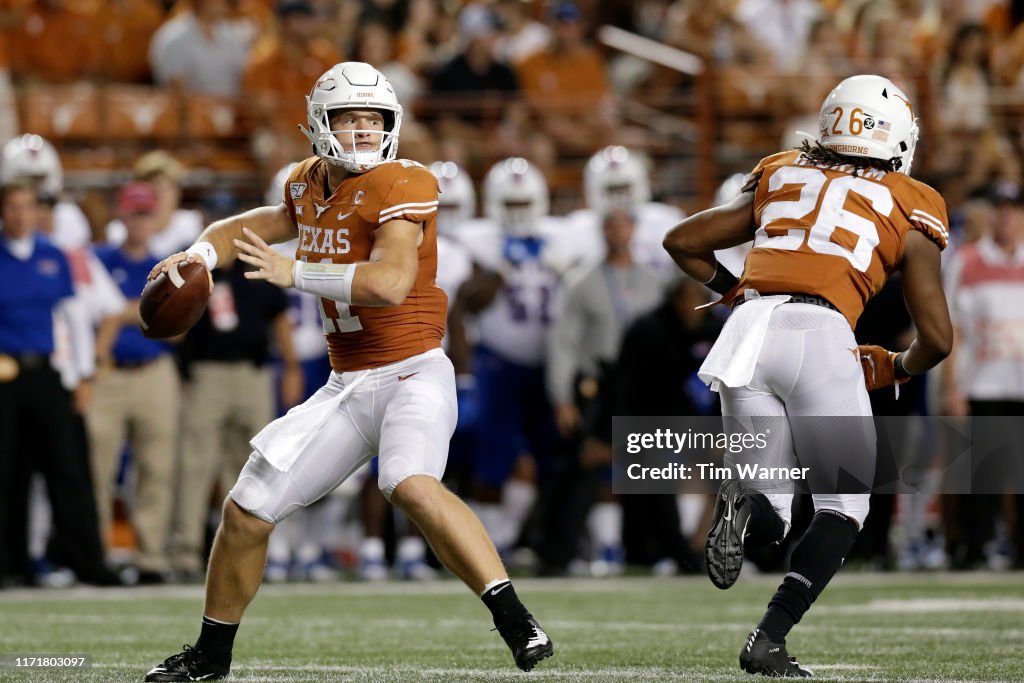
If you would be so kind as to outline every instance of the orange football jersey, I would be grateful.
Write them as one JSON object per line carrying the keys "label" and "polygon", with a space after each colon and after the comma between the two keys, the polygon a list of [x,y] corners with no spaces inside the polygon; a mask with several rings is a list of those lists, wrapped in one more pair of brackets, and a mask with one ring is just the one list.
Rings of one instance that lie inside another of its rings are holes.
{"label": "orange football jersey", "polygon": [[794,150],[764,158],[756,167],[749,182],[756,182],[754,211],[757,228],[753,247],[747,256],[739,290],[750,288],[762,293],[801,293],[821,296],[835,306],[854,327],[867,301],[881,289],[890,273],[899,268],[908,231],[918,229],[944,249],[948,240],[948,220],[944,201],[934,189],[901,173],[889,173],[874,169],[863,169],[855,173],[852,167],[817,166]]}
{"label": "orange football jersey", "polygon": [[405,160],[390,162],[344,180],[330,196],[325,197],[327,170],[326,162],[313,156],[294,168],[284,188],[284,202],[298,228],[299,243],[296,258],[307,262],[345,264],[368,261],[372,250],[376,228],[392,220],[406,220],[423,224],[423,238],[418,248],[419,268],[413,286],[405,300],[399,306],[383,307],[347,305],[324,298],[320,298],[320,309],[332,368],[338,372],[364,369],[387,365],[440,346],[445,330],[447,296],[435,283],[437,266],[436,215],[438,188],[436,179],[430,171],[418,163]]}

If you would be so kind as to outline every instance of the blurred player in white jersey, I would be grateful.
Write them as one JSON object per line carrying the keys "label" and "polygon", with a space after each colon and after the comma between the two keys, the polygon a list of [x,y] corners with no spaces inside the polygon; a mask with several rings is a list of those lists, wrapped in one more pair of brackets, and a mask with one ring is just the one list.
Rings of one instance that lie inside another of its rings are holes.
{"label": "blurred player in white jersey", "polygon": [[472,259],[468,250],[457,238],[459,228],[476,217],[476,194],[472,180],[463,168],[451,161],[437,161],[430,165],[430,170],[438,180],[439,189],[438,220],[438,264],[437,283],[453,302],[460,286],[472,274]]}
{"label": "blurred player in white jersey", "polygon": [[558,441],[552,410],[544,386],[546,341],[561,283],[560,259],[551,248],[548,237],[558,229],[557,221],[548,217],[549,199],[547,182],[539,170],[523,158],[510,158],[497,163],[487,174],[483,187],[485,220],[463,226],[459,234],[473,253],[478,272],[462,286],[451,313],[453,349],[463,342],[465,325],[470,322],[476,339],[472,365],[477,384],[478,411],[473,461],[473,475],[478,513],[500,552],[512,550],[536,496],[532,473],[524,456],[529,454],[541,468],[549,462]]}
{"label": "blurred player in white jersey", "polygon": [[661,245],[667,231],[686,216],[678,207],[653,201],[648,171],[643,157],[621,146],[609,146],[591,156],[584,169],[583,186],[586,208],[578,210],[567,216],[575,254],[583,264],[592,265],[601,261],[606,254],[602,226],[603,216],[613,209],[625,210],[633,216],[636,228],[630,248],[637,263],[662,273],[674,273],[674,267]]}
{"label": "blurred player in white jersey", "polygon": [[30,179],[37,185],[41,200],[52,208],[54,230],[48,237],[64,251],[89,245],[92,241],[91,229],[87,218],[77,205],[63,196],[63,167],[57,152],[50,142],[38,135],[26,134],[9,140],[3,147],[3,158],[0,164],[0,185],[21,179]]}

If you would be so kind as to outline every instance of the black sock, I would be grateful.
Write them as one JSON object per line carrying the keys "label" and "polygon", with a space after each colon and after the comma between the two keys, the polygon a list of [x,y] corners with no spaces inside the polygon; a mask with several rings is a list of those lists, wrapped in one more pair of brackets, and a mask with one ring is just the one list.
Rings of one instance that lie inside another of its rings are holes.
{"label": "black sock", "polygon": [[798,623],[840,568],[846,555],[852,547],[859,531],[855,521],[836,511],[822,510],[815,514],[809,527],[795,547],[790,562],[790,568],[778,590],[769,602],[769,607],[758,626],[774,643],[784,643],[787,635],[794,625]]}
{"label": "black sock", "polygon": [[764,494],[752,491],[745,494],[744,499],[749,508],[750,514],[744,539],[744,548],[749,549],[757,549],[782,540],[785,530],[785,523],[775,510]]}
{"label": "black sock", "polygon": [[209,618],[204,615],[201,624],[201,633],[195,645],[196,649],[201,651],[214,663],[225,666],[230,666],[233,641],[239,627],[238,623],[231,624],[219,622]]}
{"label": "black sock", "polygon": [[506,580],[487,588],[481,596],[482,601],[492,614],[495,625],[525,617],[529,613],[518,597],[510,580]]}

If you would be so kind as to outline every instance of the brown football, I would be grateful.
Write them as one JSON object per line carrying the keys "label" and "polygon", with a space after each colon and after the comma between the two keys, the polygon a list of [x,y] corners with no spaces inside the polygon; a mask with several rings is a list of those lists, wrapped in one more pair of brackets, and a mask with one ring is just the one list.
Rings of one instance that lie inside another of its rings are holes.
{"label": "brown football", "polygon": [[199,320],[207,306],[210,294],[207,270],[204,265],[180,260],[168,270],[147,283],[141,295],[139,306],[139,325],[145,336],[152,339],[165,339],[185,333]]}

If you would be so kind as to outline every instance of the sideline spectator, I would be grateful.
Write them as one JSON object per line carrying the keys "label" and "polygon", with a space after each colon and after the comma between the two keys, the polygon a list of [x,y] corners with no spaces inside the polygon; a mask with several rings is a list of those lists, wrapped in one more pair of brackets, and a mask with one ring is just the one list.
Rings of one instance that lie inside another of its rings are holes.
{"label": "sideline spectator", "polygon": [[[707,290],[692,279],[683,277],[671,287],[658,308],[641,317],[626,331],[618,361],[611,413],[621,416],[670,415],[705,415],[715,412],[716,395],[709,391],[695,375],[721,329],[721,320],[706,308],[698,309],[707,299]],[[623,539],[629,564],[656,564],[669,559],[682,571],[695,571],[702,562],[682,534],[676,495],[620,495],[623,512]],[[605,437],[610,444],[610,433]]]}
{"label": "sideline spectator", "polygon": [[530,17],[528,5],[521,0],[498,0],[495,4],[495,10],[504,28],[503,33],[496,44],[496,54],[499,60],[509,65],[515,65],[548,46],[551,40],[551,29]]}
{"label": "sideline spectator", "polygon": [[123,83],[146,83],[152,80],[147,56],[151,39],[163,21],[164,13],[161,3],[156,0],[107,0],[101,3],[96,16],[97,29],[92,39],[99,42],[98,48],[100,59],[99,75],[108,82]]}
{"label": "sideline spectator", "polygon": [[341,56],[329,40],[318,36],[319,22],[312,5],[308,0],[282,0],[276,4],[277,28],[263,36],[255,45],[248,59],[243,80],[247,101],[245,116],[252,116],[256,130],[253,136],[253,149],[265,168],[276,169],[288,160],[305,154],[309,146],[296,129],[298,124],[306,125],[305,96],[313,83],[332,66],[342,60]]}
{"label": "sideline spectator", "polygon": [[174,468],[178,446],[180,399],[179,379],[169,343],[145,338],[138,327],[138,300],[149,273],[159,260],[149,252],[148,242],[156,226],[157,195],[148,184],[136,180],[123,188],[118,198],[118,210],[127,228],[126,239],[120,246],[101,250],[98,255],[130,302],[113,334],[102,334],[97,342],[98,376],[95,384],[94,401],[86,416],[91,446],[93,479],[103,539],[109,539],[114,495],[112,489],[126,440],[130,445],[137,476],[132,519],[138,541],[139,553],[136,561],[140,583],[163,583],[170,566],[166,552],[170,529],[174,487]]}
{"label": "sideline spectator", "polygon": [[497,22],[492,10],[483,4],[473,3],[464,7],[459,15],[459,39],[463,47],[459,53],[435,73],[430,88],[432,100],[448,103],[440,111],[452,111],[457,118],[466,123],[477,124],[500,117],[509,100],[519,92],[519,85],[516,75],[511,69],[497,60],[495,54],[495,42],[499,36]]}
{"label": "sideline spectator", "polygon": [[211,95],[232,96],[237,94],[241,85],[243,72],[250,47],[256,36],[257,26],[247,18],[231,18],[229,0],[203,0],[193,2],[190,9],[164,23],[153,36],[149,52],[150,65],[157,84],[179,87],[186,91]]}
{"label": "sideline spectator", "polygon": [[[1024,198],[1016,186],[999,188],[995,194],[996,213],[991,232],[976,242],[964,245],[952,258],[947,268],[946,290],[957,337],[954,354],[943,365],[943,413],[952,416],[1024,416],[1024,256]],[[988,563],[999,565],[993,552],[986,558],[986,544],[994,537],[999,499],[998,495],[957,495],[958,536],[952,550],[952,567],[967,570]],[[1017,562],[1024,558],[1024,525],[1020,524],[1023,496],[1017,495],[1018,522],[1016,534]]]}
{"label": "sideline spectator", "polygon": [[92,335],[84,311],[75,302],[70,266],[64,255],[43,236],[34,232],[39,223],[38,202],[34,185],[26,182],[5,185],[0,192],[0,213],[4,222],[0,236],[0,578],[13,576],[32,582],[35,574],[28,555],[28,507],[29,482],[34,471],[40,471],[45,479],[52,509],[54,536],[64,542],[50,548],[60,554],[49,558],[53,563],[71,568],[82,582],[109,585],[118,583],[117,577],[104,565],[86,451],[76,443],[76,431],[70,398],[49,358],[54,349],[54,316],[65,316],[79,344]]}
{"label": "sideline spectator", "polygon": [[16,80],[22,82],[70,83],[97,75],[99,64],[99,44],[96,40],[96,6],[92,3],[72,2],[68,0],[38,0],[30,4],[20,29],[8,32],[13,74]]}
{"label": "sideline spectator", "polygon": [[190,577],[199,572],[205,552],[206,529],[211,491],[219,483],[223,492],[231,486],[222,481],[226,473],[233,482],[250,452],[249,439],[275,416],[274,376],[268,363],[271,343],[276,342],[287,372],[301,372],[295,356],[287,312],[287,300],[282,290],[264,281],[244,278],[245,266],[239,263],[214,271],[214,288],[207,310],[182,343],[181,354],[186,370],[183,407],[183,442],[174,519],[174,550],[172,557],[176,570]]}
{"label": "sideline spectator", "polygon": [[[151,184],[158,197],[158,204],[155,218],[157,226],[155,234],[150,238],[149,248],[151,255],[161,258],[187,248],[203,230],[202,214],[198,211],[181,208],[182,189],[181,184],[185,174],[185,167],[167,152],[158,150],[146,154],[138,159],[134,167],[134,178]],[[118,219],[108,224],[106,231],[107,243],[118,247],[125,239],[126,229],[123,222]]]}
{"label": "sideline spectator", "polygon": [[570,561],[589,510],[593,571],[597,575],[620,572],[622,566],[621,509],[610,491],[610,479],[606,476],[608,463],[587,458],[594,448],[578,449],[580,441],[597,435],[604,440],[612,429],[598,409],[601,399],[606,400],[624,331],[636,318],[654,308],[662,298],[662,283],[655,275],[634,261],[629,247],[636,225],[631,215],[620,209],[613,209],[603,216],[603,231],[606,253],[604,261],[590,268],[568,289],[560,314],[554,317],[547,348],[547,386],[555,411],[556,423],[563,437],[578,446],[566,469],[559,503],[554,504],[546,526],[552,551],[544,554],[561,556],[547,559],[553,569]]}
{"label": "sideline spectator", "polygon": [[594,151],[608,143],[612,134],[613,106],[610,87],[602,58],[584,39],[586,31],[579,8],[572,2],[559,2],[551,12],[553,38],[549,47],[528,57],[516,66],[528,102],[542,129],[563,149],[575,151]]}

